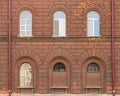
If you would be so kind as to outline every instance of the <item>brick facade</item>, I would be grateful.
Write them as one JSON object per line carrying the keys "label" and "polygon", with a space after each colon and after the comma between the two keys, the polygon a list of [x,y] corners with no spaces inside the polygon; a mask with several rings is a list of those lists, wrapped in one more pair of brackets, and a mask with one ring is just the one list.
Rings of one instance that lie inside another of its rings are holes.
{"label": "brick facade", "polygon": [[[66,84],[67,88],[63,88],[63,91],[67,91],[67,93],[78,94],[97,93],[108,94],[112,93],[111,66],[112,65],[111,58],[111,16],[111,0],[53,0],[12,0],[12,6],[11,10],[12,16],[12,60],[11,70],[12,68],[11,77],[11,85],[13,93],[18,93],[26,91],[42,94],[46,94],[51,93],[52,90],[57,90],[62,91],[62,88],[52,89],[52,85],[54,80],[52,79],[54,75],[52,69],[55,63],[60,62],[64,63],[66,67]],[[0,0],[0,59],[0,94],[8,93],[8,0]],[[120,42],[119,35],[120,35],[119,30],[119,10],[120,12],[119,6],[120,2],[119,0],[115,0],[115,84],[116,94],[120,94],[120,74],[119,67],[120,69],[119,60],[120,53],[119,49],[120,47],[119,40]],[[22,63],[29,62],[33,69],[33,89],[26,88],[24,89],[19,88],[19,70]],[[59,10],[63,11],[66,15],[66,31],[67,37],[52,37],[53,33],[53,17],[54,13]],[[87,13],[90,11],[97,11],[100,16],[100,37],[87,37]],[[32,33],[33,37],[20,37],[20,27],[19,29],[20,12],[23,10],[27,10],[31,11],[32,15]],[[100,74],[87,74],[87,67],[91,62],[95,62],[99,65],[100,69]],[[56,79],[56,78],[60,78],[58,76],[55,78],[57,83],[61,82],[62,79]],[[93,86],[95,83],[100,85]],[[65,74],[59,75],[62,78],[62,77]]]}

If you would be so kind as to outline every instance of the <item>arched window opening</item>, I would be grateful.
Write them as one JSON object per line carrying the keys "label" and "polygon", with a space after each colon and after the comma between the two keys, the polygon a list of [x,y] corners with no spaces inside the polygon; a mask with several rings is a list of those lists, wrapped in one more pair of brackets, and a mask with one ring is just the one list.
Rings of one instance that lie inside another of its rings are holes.
{"label": "arched window opening", "polygon": [[95,73],[100,71],[98,64],[94,63],[90,63],[92,64],[89,64],[87,68],[87,72],[91,72]]}
{"label": "arched window opening", "polygon": [[33,72],[31,65],[28,63],[23,63],[20,67],[20,74],[19,72],[20,76],[20,87],[26,88],[27,87],[28,88],[33,86],[32,81],[33,77],[32,79],[32,70]]}
{"label": "arched window opening", "polygon": [[62,11],[58,11],[54,13],[54,32],[53,36],[55,36],[62,37],[63,35],[63,37],[66,36],[66,16],[64,12]]}
{"label": "arched window opening", "polygon": [[94,11],[90,11],[87,16],[87,33],[88,31],[87,35],[90,36],[99,36],[100,34],[100,17],[98,13]]}
{"label": "arched window opening", "polygon": [[56,63],[58,64],[55,64],[53,68],[53,72],[65,72],[66,70],[65,65],[61,63]]}
{"label": "arched window opening", "polygon": [[30,11],[26,10],[25,10],[21,12],[20,15],[20,36],[23,37],[28,37],[32,36],[32,15]]}

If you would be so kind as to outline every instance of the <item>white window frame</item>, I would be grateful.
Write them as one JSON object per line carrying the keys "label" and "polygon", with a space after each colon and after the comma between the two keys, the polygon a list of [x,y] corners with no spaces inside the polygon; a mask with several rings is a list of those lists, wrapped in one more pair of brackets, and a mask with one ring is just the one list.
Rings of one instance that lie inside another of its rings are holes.
{"label": "white window frame", "polygon": [[[31,72],[31,80],[26,79],[29,77],[27,73],[29,73],[30,70],[29,69],[27,70],[24,69],[23,71],[21,68],[23,64],[29,64],[29,68],[30,66],[32,68],[30,64],[28,63],[23,63],[20,67],[19,73],[20,71],[19,75],[20,73],[19,77],[20,75],[19,80],[20,80],[19,85],[21,88],[26,88],[31,87],[33,86],[27,86],[28,82],[31,83],[32,83],[33,75],[32,77],[33,74]],[[24,79],[24,81],[21,81],[22,76]],[[21,70],[23,73],[21,75]],[[24,86],[22,86],[23,83]]]}
{"label": "white window frame", "polygon": [[[96,37],[100,36],[100,19],[98,15],[98,18],[89,18],[87,15],[87,36],[92,36]],[[95,23],[94,25],[95,21],[99,22],[99,27],[98,25],[99,29],[99,34],[97,35],[95,35]],[[90,32],[89,29],[89,21],[92,21],[92,30],[94,31]],[[95,13],[97,13],[99,15],[96,11]],[[90,11],[93,12],[95,11]],[[88,14],[89,14],[89,13],[88,12]],[[93,34],[90,34],[91,33]]]}
{"label": "white window frame", "polygon": [[[53,37],[65,37],[66,35],[66,14],[64,18],[55,18],[55,15],[56,11],[54,14],[54,24],[53,28],[54,30]],[[58,28],[59,26],[59,32],[55,32],[55,21],[58,21],[59,25]],[[63,12],[65,14],[62,10],[61,12]],[[57,12],[59,12],[58,10]],[[56,35],[56,33],[57,33],[57,34]]]}
{"label": "white window frame", "polygon": [[[30,11],[26,10],[22,11],[20,14],[20,37],[32,37],[32,18],[32,13]],[[23,12],[28,12],[29,15],[31,15],[30,17],[31,17],[30,19],[25,17],[23,18],[21,18],[21,16],[25,13]],[[29,21],[31,22],[30,24],[28,24],[26,23]],[[31,29],[26,29],[29,27]],[[24,22],[24,24],[21,23]],[[21,28],[24,27],[24,29]],[[22,35],[22,33],[23,33],[23,34]]]}

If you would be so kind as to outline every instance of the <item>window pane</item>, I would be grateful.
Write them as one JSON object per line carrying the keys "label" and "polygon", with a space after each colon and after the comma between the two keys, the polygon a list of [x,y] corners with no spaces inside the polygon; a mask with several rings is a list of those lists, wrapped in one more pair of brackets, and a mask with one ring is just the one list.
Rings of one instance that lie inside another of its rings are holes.
{"label": "window pane", "polygon": [[27,20],[27,24],[28,26],[32,26],[32,21],[31,20]]}
{"label": "window pane", "polygon": [[31,31],[32,30],[31,26],[27,26],[26,29],[26,30]]}
{"label": "window pane", "polygon": [[87,31],[88,29],[88,36],[99,36],[100,35],[99,26],[100,28],[99,21],[99,17],[100,17],[98,13],[94,11],[90,11],[87,16],[88,20],[87,24],[88,22],[87,26],[88,25]]}
{"label": "window pane", "polygon": [[88,20],[88,36],[93,36],[93,30],[94,32],[93,27],[93,20]]}
{"label": "window pane", "polygon": [[96,20],[94,22],[94,34],[95,36],[99,36],[99,22],[100,21]]}
{"label": "window pane", "polygon": [[21,31],[25,31],[25,26],[21,26],[20,29]]}
{"label": "window pane", "polygon": [[66,31],[65,26],[65,19],[60,19],[59,22],[59,32],[60,36],[65,36],[65,29]]}
{"label": "window pane", "polygon": [[25,20],[20,20],[20,25],[25,25]]}
{"label": "window pane", "polygon": [[55,20],[54,23],[54,27],[55,35],[58,36],[59,36],[59,20]]}
{"label": "window pane", "polygon": [[53,71],[56,72],[65,72],[66,70],[65,65],[61,63],[58,63],[54,65]]}
{"label": "window pane", "polygon": [[26,34],[27,36],[31,36],[31,34],[32,36],[31,31],[26,31]]}
{"label": "window pane", "polygon": [[20,70],[20,87],[32,87],[32,67],[29,65],[31,64],[25,63],[21,65]]}
{"label": "window pane", "polygon": [[65,13],[61,11],[57,11],[56,13],[55,11],[54,18],[54,35],[57,36],[65,36],[66,34],[66,20]]}
{"label": "window pane", "polygon": [[92,73],[99,72],[99,67],[96,63],[92,63],[88,65],[87,71],[90,72],[94,72]]}
{"label": "window pane", "polygon": [[20,15],[20,19],[32,19],[32,15],[30,11],[26,10],[25,10],[21,12]]}
{"label": "window pane", "polygon": [[[20,33],[20,36],[32,36],[32,20],[32,15],[30,11],[25,10],[21,12],[20,15],[20,32],[24,32],[25,33]],[[28,31],[31,32],[31,33],[28,34]]]}
{"label": "window pane", "polygon": [[65,17],[65,16],[64,12],[60,11],[56,11],[58,12],[55,12],[54,17],[56,19],[64,19]]}

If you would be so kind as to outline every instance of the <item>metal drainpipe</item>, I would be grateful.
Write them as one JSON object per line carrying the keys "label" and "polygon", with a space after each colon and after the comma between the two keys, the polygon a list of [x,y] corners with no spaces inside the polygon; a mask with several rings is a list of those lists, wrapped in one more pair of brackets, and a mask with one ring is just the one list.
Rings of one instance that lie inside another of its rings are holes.
{"label": "metal drainpipe", "polygon": [[11,51],[12,53],[12,45],[11,32],[11,0],[9,0],[8,3],[8,16],[9,22],[8,27],[9,25],[8,38],[8,88],[9,96],[11,96],[11,63],[12,59],[11,61],[12,56]]}
{"label": "metal drainpipe", "polygon": [[115,41],[115,37],[114,39],[115,36],[114,31],[114,0],[112,0],[112,95],[115,96],[115,43],[114,45]]}

